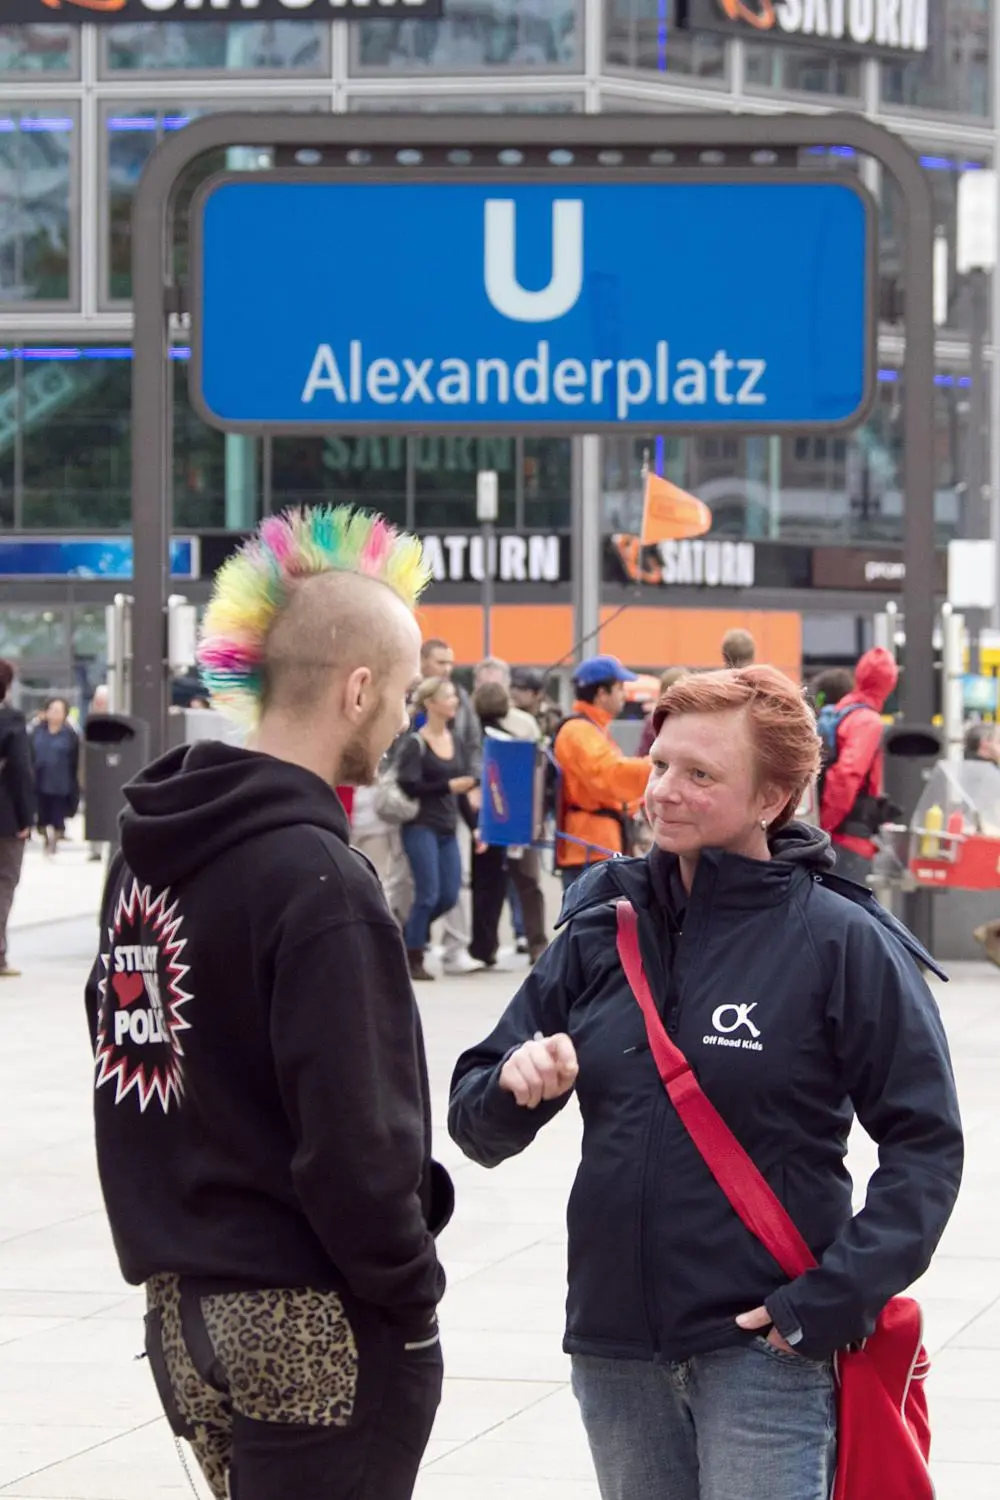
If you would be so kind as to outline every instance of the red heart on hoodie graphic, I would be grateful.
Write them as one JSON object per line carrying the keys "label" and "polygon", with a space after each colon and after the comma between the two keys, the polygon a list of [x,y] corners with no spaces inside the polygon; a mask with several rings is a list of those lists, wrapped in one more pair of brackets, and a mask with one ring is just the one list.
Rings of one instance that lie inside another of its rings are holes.
{"label": "red heart on hoodie graphic", "polygon": [[139,973],[115,973],[112,981],[113,987],[118,998],[121,1008],[127,1008],[136,1002],[144,992],[144,981]]}

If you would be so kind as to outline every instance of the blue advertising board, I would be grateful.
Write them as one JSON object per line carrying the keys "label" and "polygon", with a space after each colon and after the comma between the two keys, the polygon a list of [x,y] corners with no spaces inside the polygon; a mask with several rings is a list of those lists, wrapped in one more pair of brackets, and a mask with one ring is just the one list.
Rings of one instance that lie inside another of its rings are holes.
{"label": "blue advertising board", "polygon": [[[133,573],[133,543],[130,537],[53,538],[39,537],[0,538],[0,577],[69,578],[104,580],[131,580]],[[174,537],[170,549],[170,573],[173,580],[191,580],[200,577],[200,545],[198,537]]]}
{"label": "blue advertising board", "polygon": [[852,183],[788,173],[779,178],[546,183],[416,180],[374,183],[286,176],[220,177],[203,189],[194,213],[192,395],[206,421],[233,430],[492,428],[592,432],[615,428],[830,428],[860,421],[874,390],[873,213],[869,198]]}

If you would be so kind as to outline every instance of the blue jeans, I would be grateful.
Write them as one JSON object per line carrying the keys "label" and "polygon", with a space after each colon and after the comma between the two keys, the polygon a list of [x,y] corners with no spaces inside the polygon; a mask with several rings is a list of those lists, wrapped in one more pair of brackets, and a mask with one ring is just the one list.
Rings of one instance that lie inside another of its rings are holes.
{"label": "blue jeans", "polygon": [[511,916],[512,927],[516,939],[521,940],[526,939],[526,930],[520,896],[514,881],[509,879],[507,890]]}
{"label": "blue jeans", "polygon": [[729,1347],[682,1362],[664,1363],[573,1356],[572,1379],[597,1472],[602,1500],[829,1500],[835,1472],[836,1427],[832,1361],[816,1362],[780,1352],[756,1337],[750,1344]]}
{"label": "blue jeans", "polygon": [[431,924],[452,909],[457,902],[461,886],[461,856],[457,838],[454,833],[440,834],[429,828],[406,823],[402,827],[402,842],[412,871],[415,889],[413,902],[404,929],[407,950],[416,951],[426,947]]}

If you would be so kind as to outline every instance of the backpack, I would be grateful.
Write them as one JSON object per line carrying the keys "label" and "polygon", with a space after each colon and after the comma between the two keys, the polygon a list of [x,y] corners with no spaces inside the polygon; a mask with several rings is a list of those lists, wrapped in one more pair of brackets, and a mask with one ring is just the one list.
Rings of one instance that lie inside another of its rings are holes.
{"label": "backpack", "polygon": [[[397,745],[391,748],[387,762],[378,773],[373,801],[374,811],[383,822],[390,825],[401,825],[414,821],[420,810],[420,802],[403,791],[399,784],[396,760],[405,736],[401,738]],[[416,738],[422,754],[424,746],[423,736],[417,734],[411,737]]]}
{"label": "backpack", "polygon": [[546,824],[551,821],[557,826],[561,823],[562,803],[562,773],[555,756],[556,741],[562,729],[568,722],[586,717],[580,714],[570,714],[560,720],[544,748],[545,758],[545,769],[543,799],[543,820]]}
{"label": "backpack", "polygon": [[853,703],[842,707],[838,704],[828,704],[823,706],[817,715],[816,728],[821,741],[821,762],[817,788],[817,807],[822,798],[826,775],[829,768],[839,757],[839,728],[844,719],[857,710],[866,709],[873,711],[868,704],[860,703]]}

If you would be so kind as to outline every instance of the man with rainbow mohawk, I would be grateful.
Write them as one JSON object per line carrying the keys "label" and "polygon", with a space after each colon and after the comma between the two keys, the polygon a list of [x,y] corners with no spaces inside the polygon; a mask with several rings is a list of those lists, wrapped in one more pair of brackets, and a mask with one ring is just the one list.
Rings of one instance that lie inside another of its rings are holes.
{"label": "man with rainbow mohawk", "polygon": [[220,572],[205,620],[199,664],[215,699],[251,725],[247,749],[211,741],[169,752],[127,788],[120,843],[103,901],[101,949],[86,993],[96,1061],[95,1114],[98,1159],[106,1205],[123,1275],[147,1290],[146,1340],[151,1369],[173,1431],[190,1442],[214,1496],[256,1500],[409,1500],[440,1397],[442,1365],[435,1310],[444,1284],[433,1238],[449,1219],[454,1195],[446,1172],[432,1160],[426,1057],[401,936],[369,863],[350,848],[348,822],[334,787],[370,783],[389,744],[406,724],[405,697],[419,674],[420,636],[412,611],[428,577],[419,542],[377,518],[344,508],[322,508],[271,518]]}

